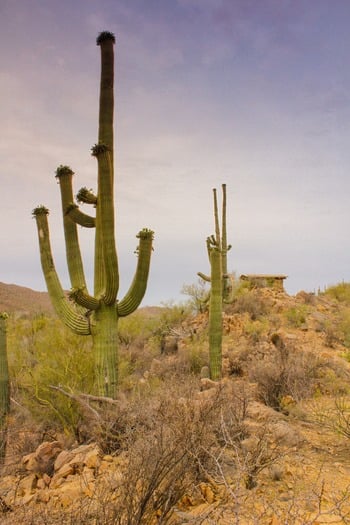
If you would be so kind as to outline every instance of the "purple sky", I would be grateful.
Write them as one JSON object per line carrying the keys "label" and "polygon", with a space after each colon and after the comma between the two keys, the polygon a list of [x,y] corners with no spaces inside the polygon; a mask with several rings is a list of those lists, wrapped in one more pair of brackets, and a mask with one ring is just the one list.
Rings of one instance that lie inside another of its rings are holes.
{"label": "purple sky", "polygon": [[[346,167],[350,165],[350,4],[349,0],[76,0],[0,0],[0,86],[2,227],[0,231],[1,266],[0,281],[42,290],[46,289],[40,266],[37,236],[31,210],[40,203],[50,208],[50,230],[56,265],[64,287],[70,287],[67,277],[59,191],[53,174],[59,164],[69,164],[75,172],[75,188],[96,186],[96,166],[89,149],[96,142],[100,61],[95,39],[102,29],[116,34],[116,193],[117,243],[121,274],[121,297],[130,284],[136,264],[134,252],[137,232],[145,226],[154,229],[156,237],[150,279],[144,304],[183,300],[182,285],[197,282],[196,271],[210,272],[204,239],[213,232],[212,188],[228,184],[228,239],[233,247],[229,255],[228,269],[239,273],[286,273],[286,290],[293,294],[302,289],[310,291],[350,278],[350,252],[347,240],[350,221],[350,178]],[[90,283],[92,273],[93,233],[81,230],[81,242]]]}

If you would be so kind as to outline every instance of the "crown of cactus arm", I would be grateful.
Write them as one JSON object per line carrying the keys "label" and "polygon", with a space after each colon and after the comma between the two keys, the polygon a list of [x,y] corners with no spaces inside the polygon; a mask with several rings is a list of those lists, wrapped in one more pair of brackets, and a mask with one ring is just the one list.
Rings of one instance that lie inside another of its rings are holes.
{"label": "crown of cactus arm", "polygon": [[8,319],[9,316],[7,312],[0,312],[0,319],[4,320]]}
{"label": "crown of cactus arm", "polygon": [[36,217],[40,215],[48,215],[49,213],[49,209],[43,205],[39,205],[33,209],[32,212],[33,217]]}
{"label": "crown of cactus arm", "polygon": [[76,195],[76,200],[81,203],[96,205],[97,203],[97,197],[93,192],[91,188],[90,190],[85,187],[84,187],[80,189]]}
{"label": "crown of cactus arm", "polygon": [[113,43],[115,43],[115,36],[112,32],[106,31],[102,31],[98,36],[96,40],[96,44],[99,45],[101,45],[104,41],[111,40],[112,40]]}
{"label": "crown of cactus arm", "polygon": [[64,165],[60,165],[56,170],[55,174],[56,178],[67,175],[74,175],[74,173],[72,169],[68,166]]}
{"label": "crown of cactus arm", "polygon": [[154,231],[150,229],[146,228],[143,228],[135,237],[141,240],[151,240],[151,242],[154,238]]}

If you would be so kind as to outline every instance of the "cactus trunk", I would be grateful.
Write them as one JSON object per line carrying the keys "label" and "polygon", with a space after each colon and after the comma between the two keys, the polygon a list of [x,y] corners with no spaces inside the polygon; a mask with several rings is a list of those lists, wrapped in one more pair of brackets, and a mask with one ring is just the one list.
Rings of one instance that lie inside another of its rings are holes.
{"label": "cactus trunk", "polygon": [[1,312],[0,317],[0,465],[4,461],[6,452],[7,434],[7,419],[10,409],[9,375],[8,367],[7,348],[7,314]]}
{"label": "cactus trunk", "polygon": [[[153,233],[150,229],[142,229],[138,234],[139,244],[137,250],[138,261],[134,279],[125,297],[118,302],[119,277],[118,262],[115,238],[114,185],[114,135],[113,126],[114,104],[114,35],[105,31],[98,36],[97,43],[101,49],[101,65],[98,143],[92,149],[92,154],[98,161],[97,194],[84,188],[79,191],[77,197],[78,202],[93,205],[96,210],[95,217],[83,213],[73,201],[72,179],[73,171],[67,166],[60,166],[55,173],[60,185],[67,260],[72,289],[68,298],[63,290],[56,272],[51,252],[47,215],[49,211],[43,206],[39,206],[33,211],[37,224],[42,268],[51,300],[59,317],[74,331],[79,334],[92,336],[95,359],[96,389],[100,395],[115,397],[117,393],[118,375],[118,317],[129,315],[138,308],[146,290],[152,249]],[[88,293],[77,235],[77,224],[83,227],[95,228],[94,287],[93,296]]]}
{"label": "cactus trunk", "polygon": [[118,379],[118,315],[116,309],[106,305],[102,305],[99,309],[94,312],[92,320],[92,336],[95,355],[96,369],[96,381],[97,391],[100,396],[110,396],[117,391]]}
{"label": "cactus trunk", "polygon": [[209,362],[210,378],[213,380],[217,380],[221,379],[222,369],[222,291],[222,262],[220,250],[215,247],[213,247],[210,254],[211,270],[211,288],[209,310]]}

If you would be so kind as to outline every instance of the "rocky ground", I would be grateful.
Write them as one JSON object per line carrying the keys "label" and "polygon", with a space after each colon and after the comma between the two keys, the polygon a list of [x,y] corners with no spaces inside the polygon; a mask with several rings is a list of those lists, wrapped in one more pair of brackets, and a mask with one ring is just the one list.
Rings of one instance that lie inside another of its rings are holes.
{"label": "rocky ground", "polygon": [[[173,508],[168,521],[161,521],[156,512],[140,523],[160,523],[204,525],[259,524],[299,524],[350,523],[350,424],[349,367],[346,348],[339,329],[344,309],[338,302],[324,296],[301,293],[294,297],[270,290],[260,290],[252,304],[228,307],[224,317],[224,333],[223,359],[225,372],[221,387],[204,378],[198,382],[198,397],[214,396],[218,388],[229,388],[233,383],[252,392],[243,425],[251,431],[239,450],[223,442],[220,456],[214,457],[218,468],[190,489]],[[113,521],[108,521],[108,509],[117,505],[121,473],[128,460],[126,453],[104,454],[96,443],[66,446],[63,439],[51,439],[45,441],[15,464],[8,459],[0,480],[0,523],[7,524],[21,523],[122,523],[114,512]],[[268,374],[274,360],[283,356],[287,369],[295,366],[308,367],[310,354],[317,359],[312,366],[317,367],[318,379],[312,378],[312,387],[300,382],[288,395],[279,396],[279,407],[267,406],[259,389],[259,369],[253,374],[255,363],[264,363]],[[178,352],[184,352],[189,341],[205,330],[208,315],[202,314],[184,324]],[[251,487],[247,486],[248,462],[254,461],[258,468]],[[297,395],[302,387],[308,395]],[[259,302],[261,311],[253,311]],[[174,360],[175,355],[163,357]],[[149,380],[151,371],[144,380]]]}

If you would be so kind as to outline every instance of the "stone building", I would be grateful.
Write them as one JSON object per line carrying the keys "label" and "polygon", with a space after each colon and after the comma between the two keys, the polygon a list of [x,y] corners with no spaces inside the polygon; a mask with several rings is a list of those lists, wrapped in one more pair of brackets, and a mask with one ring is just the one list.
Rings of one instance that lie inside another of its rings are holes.
{"label": "stone building", "polygon": [[249,281],[253,286],[260,287],[265,287],[272,288],[277,290],[284,291],[284,281],[287,277],[286,275],[274,274],[244,274],[240,276],[240,280]]}

